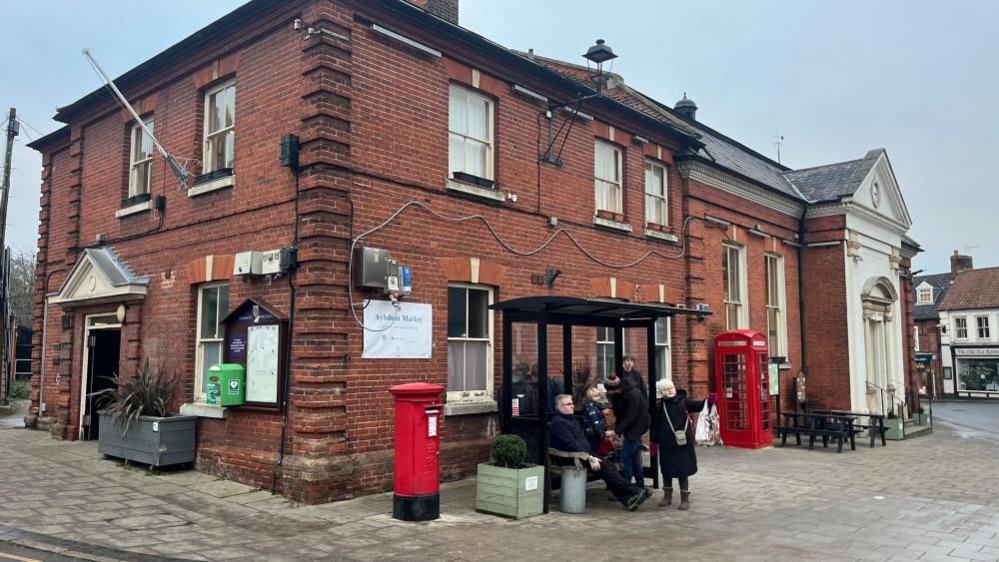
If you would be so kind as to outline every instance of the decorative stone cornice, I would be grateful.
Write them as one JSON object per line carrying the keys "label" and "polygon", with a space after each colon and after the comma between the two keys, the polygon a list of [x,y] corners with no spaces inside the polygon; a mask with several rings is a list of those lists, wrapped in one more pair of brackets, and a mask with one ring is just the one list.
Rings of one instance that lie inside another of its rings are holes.
{"label": "decorative stone cornice", "polygon": [[796,201],[754,184],[728,174],[721,170],[702,162],[694,160],[684,160],[676,165],[682,177],[691,179],[766,207],[796,218],[800,216],[804,208],[804,203]]}

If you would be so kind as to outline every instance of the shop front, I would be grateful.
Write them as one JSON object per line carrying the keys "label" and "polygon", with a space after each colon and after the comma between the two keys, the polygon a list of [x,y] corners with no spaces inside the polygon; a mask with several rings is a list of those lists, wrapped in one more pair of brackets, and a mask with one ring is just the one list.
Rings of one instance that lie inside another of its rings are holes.
{"label": "shop front", "polygon": [[955,369],[956,386],[955,393],[957,397],[978,397],[999,398],[999,347],[960,347],[954,346],[952,350]]}

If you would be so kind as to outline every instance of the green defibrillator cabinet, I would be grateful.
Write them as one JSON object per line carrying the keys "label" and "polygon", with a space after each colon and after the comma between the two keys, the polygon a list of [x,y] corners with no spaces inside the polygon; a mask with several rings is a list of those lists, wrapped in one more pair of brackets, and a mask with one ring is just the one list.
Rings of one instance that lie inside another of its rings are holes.
{"label": "green defibrillator cabinet", "polygon": [[245,371],[243,365],[228,363],[222,363],[209,368],[206,387],[207,403],[222,406],[235,406],[245,404]]}

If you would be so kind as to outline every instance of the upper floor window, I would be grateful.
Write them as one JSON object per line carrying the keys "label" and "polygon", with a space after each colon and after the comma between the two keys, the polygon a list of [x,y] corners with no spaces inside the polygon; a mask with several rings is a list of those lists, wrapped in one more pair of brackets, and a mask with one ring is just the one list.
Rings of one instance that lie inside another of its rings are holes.
{"label": "upper floor window", "polygon": [[209,368],[222,362],[223,330],[222,321],[228,312],[229,287],[227,283],[216,283],[200,286],[197,295],[198,301],[196,335],[196,356],[194,390],[194,397],[196,402],[205,402],[205,389],[204,380]]}
{"label": "upper floor window", "polygon": [[958,339],[967,339],[968,335],[967,328],[967,319],[964,317],[954,317],[955,329],[955,337]]}
{"label": "upper floor window", "polygon": [[[476,179],[493,180],[493,125],[494,103],[490,98],[456,85],[451,85],[449,97],[449,170],[451,178],[472,180]],[[471,178],[463,178],[462,174],[467,174]]]}
{"label": "upper floor window", "polygon": [[448,354],[448,391],[449,399],[481,399],[491,397],[493,385],[492,369],[493,313],[488,307],[492,304],[493,294],[491,290],[482,286],[466,285],[450,285],[448,289],[448,311],[447,322]]}
{"label": "upper floor window", "polygon": [[645,164],[646,222],[659,225],[668,225],[668,205],[667,190],[668,184],[666,167],[648,160]]}
{"label": "upper floor window", "polygon": [[989,316],[976,316],[977,331],[977,335],[978,339],[989,339],[990,337]]}
{"label": "upper floor window", "polygon": [[768,254],[765,257],[765,262],[767,289],[767,298],[766,302],[767,312],[768,340],[771,356],[787,357],[786,287],[783,256]]}
{"label": "upper floor window", "polygon": [[595,146],[594,168],[595,184],[595,202],[597,211],[606,211],[619,214],[623,214],[622,163],[622,153],[618,148],[606,142],[596,141]]}
{"label": "upper floor window", "polygon": [[220,170],[233,168],[234,158],[234,140],[236,87],[235,82],[228,82],[207,91],[205,95],[204,158],[203,174],[206,174]]}
{"label": "upper floor window", "polygon": [[748,313],[745,298],[747,290],[745,247],[725,242],[723,246],[722,264],[723,274],[726,330],[744,329],[748,327]]}
{"label": "upper floor window", "polygon": [[917,291],[917,304],[933,304],[933,291],[932,287],[920,287]]}
{"label": "upper floor window", "polygon": [[[153,150],[152,137],[137,124],[133,124],[130,133],[130,168],[128,190],[128,197],[130,198],[150,193]],[[154,121],[151,117],[142,121],[149,133],[153,133]]]}

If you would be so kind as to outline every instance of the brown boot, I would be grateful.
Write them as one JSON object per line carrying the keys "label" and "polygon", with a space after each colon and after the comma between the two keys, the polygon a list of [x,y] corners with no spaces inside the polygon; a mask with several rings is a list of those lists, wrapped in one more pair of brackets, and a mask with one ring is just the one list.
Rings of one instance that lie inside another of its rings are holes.
{"label": "brown boot", "polygon": [[681,510],[688,510],[690,507],[690,503],[689,499],[690,493],[689,491],[681,491],[680,496],[681,500],[678,509]]}
{"label": "brown boot", "polygon": [[663,488],[664,494],[662,499],[658,505],[658,507],[664,507],[672,505],[673,489],[671,488]]}

